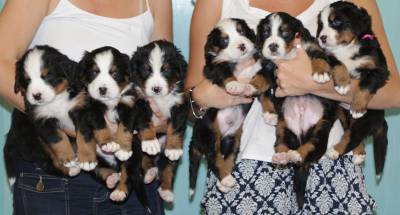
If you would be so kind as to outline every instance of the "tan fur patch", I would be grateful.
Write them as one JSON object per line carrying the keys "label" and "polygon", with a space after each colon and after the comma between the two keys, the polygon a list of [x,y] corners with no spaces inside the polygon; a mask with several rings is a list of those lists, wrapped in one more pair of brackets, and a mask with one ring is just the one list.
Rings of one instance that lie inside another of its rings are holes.
{"label": "tan fur patch", "polygon": [[99,129],[94,131],[94,135],[97,142],[97,143],[101,145],[104,144],[108,143],[112,141],[112,134],[109,128],[102,128],[104,129]]}
{"label": "tan fur patch", "polygon": [[44,144],[43,142],[42,146],[45,151],[50,157],[55,168],[60,171],[63,175],[69,175],[69,169],[64,166],[58,159],[54,153],[50,148],[48,144]]}
{"label": "tan fur patch", "polygon": [[115,136],[114,141],[119,144],[122,150],[130,151],[132,149],[132,145],[133,133],[128,130],[122,123],[119,123]]}
{"label": "tan fur patch", "polygon": [[165,148],[168,149],[182,149],[183,140],[183,136],[181,134],[177,133],[175,133],[173,128],[172,126],[172,122],[170,122],[169,124],[168,122],[167,135],[167,140]]}
{"label": "tan fur patch", "polygon": [[175,170],[177,163],[176,161],[169,161],[168,163],[162,171],[160,178],[161,182],[161,183],[160,187],[164,190],[172,190],[173,186],[173,182],[175,173]]}
{"label": "tan fur patch", "polygon": [[285,134],[285,131],[287,127],[286,121],[283,119],[279,119],[277,124],[276,127],[276,144],[275,144],[276,146],[281,145],[285,145],[284,141],[283,143],[283,138]]}
{"label": "tan fur patch", "polygon": [[128,189],[127,185],[128,177],[127,171],[125,165],[121,165],[121,174],[120,179],[116,188],[114,189],[122,191],[126,193],[128,193]]}
{"label": "tan fur patch", "polygon": [[316,73],[322,74],[331,72],[330,71],[330,65],[325,60],[318,58],[313,58],[315,59],[311,59],[313,74]]}
{"label": "tan fur patch", "polygon": [[337,35],[336,39],[339,45],[340,44],[349,44],[355,37],[355,36],[351,31],[347,30],[346,30],[342,32],[341,32]]}
{"label": "tan fur patch", "polygon": [[294,46],[294,40],[293,40],[289,43],[285,44],[285,54],[287,54],[293,50]]}
{"label": "tan fur patch", "polygon": [[370,92],[369,90],[361,90],[358,86],[355,90],[352,100],[352,102],[351,107],[353,111],[357,111],[361,112],[366,110],[369,102],[372,98],[373,96]]}
{"label": "tan fur patch", "polygon": [[68,86],[68,82],[67,80],[63,80],[63,81],[59,83],[59,84],[55,86],[54,91],[55,89],[56,94],[59,94],[65,91]]}
{"label": "tan fur patch", "polygon": [[367,69],[373,69],[377,68],[376,62],[375,61],[372,57],[368,57],[368,59],[359,67]]}
{"label": "tan fur patch", "polygon": [[263,95],[261,95],[260,98],[261,106],[262,104],[263,113],[267,112],[272,113],[276,113],[276,111],[273,103],[267,96]]}
{"label": "tan fur patch", "polygon": [[275,147],[275,151],[276,153],[287,152],[290,150],[286,145],[280,144],[276,146]]}
{"label": "tan fur patch", "polygon": [[111,168],[106,168],[102,167],[98,169],[98,177],[99,177],[104,181],[106,181],[107,177],[114,173],[116,173],[116,171],[115,170]]}
{"label": "tan fur patch", "polygon": [[309,154],[313,151],[315,150],[315,146],[311,143],[306,143],[302,145],[297,149],[299,150],[297,150],[300,155],[302,159],[302,160],[306,160],[305,159],[308,155]]}
{"label": "tan fur patch", "polygon": [[77,147],[77,153],[79,161],[80,162],[94,162],[97,160],[96,153],[96,144],[94,140],[89,141],[91,142],[86,142],[81,132],[80,133],[78,130],[76,139]]}
{"label": "tan fur patch", "polygon": [[332,74],[333,80],[335,84],[341,86],[345,86],[349,84],[350,84],[351,78],[349,73],[346,67],[342,64],[335,66],[332,70]]}
{"label": "tan fur patch", "polygon": [[151,157],[145,153],[143,153],[142,163],[142,167],[145,173],[151,168],[155,166],[153,161],[152,157]]}
{"label": "tan fur patch", "polygon": [[255,95],[257,95],[267,90],[271,87],[271,84],[267,82],[265,78],[261,75],[257,74],[258,75],[255,75],[249,83],[251,85],[257,90],[254,94]]}
{"label": "tan fur patch", "polygon": [[59,142],[55,143],[50,143],[48,144],[55,157],[61,165],[65,163],[66,162],[73,161],[71,160],[75,159],[75,154],[73,150],[72,146],[67,136],[62,130],[58,130],[57,132],[59,137],[61,137],[61,139]]}
{"label": "tan fur patch", "polygon": [[366,153],[365,149],[365,145],[362,143],[360,143],[353,151],[353,155],[365,155]]}
{"label": "tan fur patch", "polygon": [[142,141],[147,140],[152,140],[156,138],[156,131],[153,123],[150,123],[149,128],[145,129],[141,131],[140,132],[140,138]]}

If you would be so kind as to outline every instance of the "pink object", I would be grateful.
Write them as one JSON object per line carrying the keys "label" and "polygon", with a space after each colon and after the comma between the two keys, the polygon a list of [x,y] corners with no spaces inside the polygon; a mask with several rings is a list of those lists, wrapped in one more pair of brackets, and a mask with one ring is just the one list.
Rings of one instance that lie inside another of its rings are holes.
{"label": "pink object", "polygon": [[366,34],[362,36],[362,39],[365,40],[373,40],[374,39],[374,35],[370,34]]}

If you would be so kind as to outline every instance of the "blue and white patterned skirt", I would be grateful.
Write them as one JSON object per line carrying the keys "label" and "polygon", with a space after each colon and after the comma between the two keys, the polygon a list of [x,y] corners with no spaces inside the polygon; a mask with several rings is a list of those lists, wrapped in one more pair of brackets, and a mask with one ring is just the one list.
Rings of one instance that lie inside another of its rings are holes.
{"label": "blue and white patterned skirt", "polygon": [[217,179],[213,173],[209,171],[206,183],[206,190],[202,202],[202,208],[205,214],[238,214],[242,215],[259,214],[294,214],[297,210],[296,198],[293,189],[293,171],[290,169],[277,169],[273,167],[271,163],[260,161],[244,159],[237,163],[232,174],[238,183],[227,193],[222,193],[216,186]]}
{"label": "blue and white patterned skirt", "polygon": [[237,163],[232,175],[238,182],[232,190],[227,193],[222,193],[216,186],[217,178],[209,171],[206,183],[205,194],[201,203],[204,214],[286,214],[308,215],[315,214],[372,214],[375,206],[375,202],[367,193],[362,171],[362,168],[353,164],[350,156],[344,156],[335,161],[330,160],[326,158],[322,158],[318,164],[314,164],[310,172],[307,185],[305,203],[302,209],[298,210],[295,194],[293,190],[293,178],[294,174],[292,169],[280,169],[274,168],[272,164],[268,162],[244,159]]}

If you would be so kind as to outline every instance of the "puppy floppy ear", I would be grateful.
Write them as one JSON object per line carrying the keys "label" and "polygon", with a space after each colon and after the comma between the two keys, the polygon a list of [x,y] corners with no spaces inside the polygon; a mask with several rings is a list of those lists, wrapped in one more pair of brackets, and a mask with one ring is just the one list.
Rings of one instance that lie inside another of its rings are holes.
{"label": "puppy floppy ear", "polygon": [[124,76],[125,80],[129,82],[131,79],[132,68],[131,67],[129,56],[123,53],[121,53],[121,59],[126,68],[124,72],[125,73]]}
{"label": "puppy floppy ear", "polygon": [[24,56],[23,58],[19,60],[16,64],[15,79],[14,90],[15,94],[21,93],[23,95],[25,94],[25,90],[23,85],[24,85],[25,80],[24,79],[24,71],[25,73],[24,64]]}
{"label": "puppy floppy ear", "polygon": [[179,71],[177,71],[178,75],[178,79],[181,80],[185,80],[187,72],[187,63],[184,57],[181,53],[179,49],[178,48],[174,46],[175,52],[176,50],[176,55],[175,55],[177,62],[178,60],[179,67]]}
{"label": "puppy floppy ear", "polygon": [[256,38],[255,45],[256,49],[260,51],[262,50],[262,47],[265,39],[264,36],[265,26],[267,21],[267,17],[266,17],[260,21],[257,26]]}
{"label": "puppy floppy ear", "polygon": [[371,33],[372,23],[371,18],[366,9],[359,7],[359,11],[358,15],[359,15],[357,19],[356,20],[358,21],[360,28],[360,35],[363,36],[364,34]]}
{"label": "puppy floppy ear", "polygon": [[91,58],[90,54],[88,51],[84,51],[83,57],[82,58],[79,62],[77,66],[77,76],[75,77],[78,77],[79,81],[85,85],[87,85],[89,81],[88,78],[89,75],[87,71],[88,68],[87,68]]}
{"label": "puppy floppy ear", "polygon": [[207,38],[207,41],[205,45],[205,56],[206,62],[211,62],[214,57],[217,56],[219,50],[218,43],[218,39],[221,33],[221,32],[218,28],[214,28],[209,34]]}

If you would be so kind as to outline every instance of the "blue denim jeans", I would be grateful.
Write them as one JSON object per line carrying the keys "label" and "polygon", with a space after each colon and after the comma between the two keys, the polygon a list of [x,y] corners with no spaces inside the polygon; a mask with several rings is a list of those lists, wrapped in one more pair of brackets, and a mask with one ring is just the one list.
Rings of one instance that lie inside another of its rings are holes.
{"label": "blue denim jeans", "polygon": [[[135,193],[131,193],[126,201],[122,203],[115,203],[109,199],[109,190],[102,184],[86,173],[82,173],[73,178],[64,178],[46,174],[43,170],[32,163],[22,161],[18,162],[17,177],[14,187],[14,214],[19,215],[105,215],[146,214],[145,209],[138,200]],[[157,190],[158,185],[156,181],[151,184],[145,186],[148,200],[152,214],[164,214],[164,210],[162,201],[159,196]],[[41,179],[44,189],[38,191],[37,186]]]}

